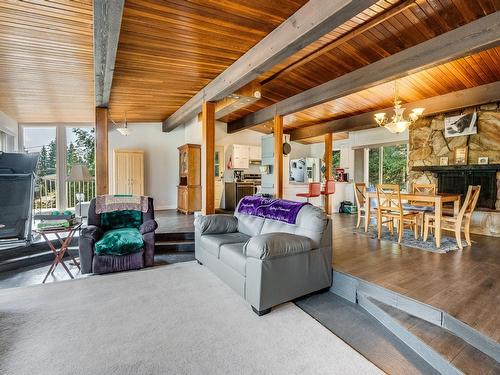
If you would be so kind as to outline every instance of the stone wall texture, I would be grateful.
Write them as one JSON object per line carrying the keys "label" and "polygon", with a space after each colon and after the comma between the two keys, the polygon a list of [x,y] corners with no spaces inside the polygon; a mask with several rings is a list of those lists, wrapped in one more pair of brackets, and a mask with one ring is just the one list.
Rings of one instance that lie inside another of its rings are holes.
{"label": "stone wall texture", "polygon": [[[440,157],[448,156],[449,165],[454,165],[454,148],[468,146],[468,165],[478,164],[478,157],[488,156],[490,164],[500,164],[500,103],[492,103],[475,108],[468,108],[452,113],[442,114],[422,118],[412,125],[409,132],[409,166],[410,172],[409,183],[437,183],[436,179],[431,172],[417,172],[411,171],[413,166],[439,165]],[[444,138],[444,118],[450,116],[469,113],[475,110],[478,114],[478,131],[475,135]],[[475,233],[500,236],[500,173],[497,173],[497,211],[477,211],[474,215],[471,230]]]}

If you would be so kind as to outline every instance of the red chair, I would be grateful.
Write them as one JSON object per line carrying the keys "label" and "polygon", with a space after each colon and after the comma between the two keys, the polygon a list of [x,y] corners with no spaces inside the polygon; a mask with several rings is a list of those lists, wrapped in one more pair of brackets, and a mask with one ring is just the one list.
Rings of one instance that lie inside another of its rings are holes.
{"label": "red chair", "polygon": [[[324,195],[325,199],[324,206],[326,211],[326,203],[327,203],[329,199],[329,195],[331,195],[335,193],[335,181],[332,179],[328,179],[325,183],[324,190],[321,191],[321,195]],[[332,211],[330,207],[328,211]],[[328,215],[331,212],[327,212]]]}
{"label": "red chair", "polygon": [[321,190],[321,195],[330,195],[335,193],[335,181],[332,179],[330,179],[326,181],[325,186],[325,188],[322,192]]}
{"label": "red chair", "polygon": [[307,198],[307,202],[309,202],[309,199],[315,197],[319,197],[321,193],[321,184],[318,182],[311,182],[313,183],[309,183],[309,189],[308,193],[299,193],[295,196],[300,197]]}

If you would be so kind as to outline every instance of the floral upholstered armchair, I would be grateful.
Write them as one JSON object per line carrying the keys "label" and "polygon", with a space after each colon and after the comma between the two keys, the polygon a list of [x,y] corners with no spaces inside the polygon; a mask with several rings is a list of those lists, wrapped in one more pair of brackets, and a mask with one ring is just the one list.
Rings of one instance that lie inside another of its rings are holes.
{"label": "floral upholstered armchair", "polygon": [[155,234],[157,224],[154,218],[154,212],[153,199],[144,197],[147,201],[147,211],[133,210],[119,210],[108,212],[96,213],[96,197],[90,203],[88,217],[88,226],[82,230],[79,240],[79,249],[81,272],[99,274],[136,269],[153,266],[154,262]]}

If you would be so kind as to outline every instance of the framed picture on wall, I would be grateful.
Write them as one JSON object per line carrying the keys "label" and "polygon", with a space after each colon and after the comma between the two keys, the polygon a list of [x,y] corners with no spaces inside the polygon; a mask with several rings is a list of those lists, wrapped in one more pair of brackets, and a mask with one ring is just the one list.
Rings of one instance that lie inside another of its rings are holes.
{"label": "framed picture on wall", "polygon": [[468,156],[468,147],[456,147],[454,151],[454,161],[455,165],[465,165],[467,164]]}
{"label": "framed picture on wall", "polygon": [[473,112],[468,114],[456,116],[446,117],[444,121],[445,127],[445,137],[450,137],[463,136],[468,135],[477,134],[477,113]]}
{"label": "framed picture on wall", "polygon": [[483,165],[485,165],[489,163],[489,158],[487,157],[479,157],[478,160],[478,164]]}
{"label": "framed picture on wall", "polygon": [[440,166],[448,166],[449,164],[449,158],[447,157],[440,157]]}

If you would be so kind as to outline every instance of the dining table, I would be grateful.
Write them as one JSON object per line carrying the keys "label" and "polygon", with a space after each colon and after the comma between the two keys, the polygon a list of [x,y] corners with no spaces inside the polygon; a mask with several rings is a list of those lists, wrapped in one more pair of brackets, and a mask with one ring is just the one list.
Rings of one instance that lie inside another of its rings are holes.
{"label": "dining table", "polygon": [[[461,194],[447,193],[428,194],[422,193],[411,193],[401,192],[400,195],[402,201],[422,202],[431,203],[434,207],[434,214],[436,218],[435,223],[435,243],[437,248],[440,248],[441,244],[441,222],[440,218],[442,217],[444,203],[453,203],[454,216],[458,215],[460,208],[460,202]],[[366,192],[365,207],[366,218],[365,221],[365,232],[368,231],[368,227],[370,222],[371,208],[371,199],[377,199],[377,191]]]}

